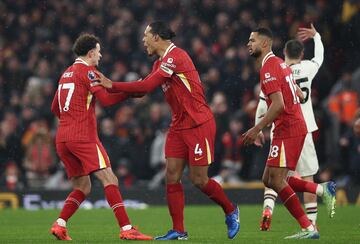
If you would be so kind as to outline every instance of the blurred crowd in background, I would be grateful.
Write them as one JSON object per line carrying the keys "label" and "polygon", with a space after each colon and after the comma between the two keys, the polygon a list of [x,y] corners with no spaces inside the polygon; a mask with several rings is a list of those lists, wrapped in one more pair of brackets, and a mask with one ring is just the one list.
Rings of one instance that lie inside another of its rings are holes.
{"label": "blurred crowd in background", "polygon": [[[351,128],[354,118],[359,115],[360,67],[360,0],[306,0],[302,1],[288,0],[184,0],[180,1],[172,0],[88,0],[84,1],[58,0],[37,1],[19,0],[1,0],[0,8],[0,188],[10,190],[44,188],[69,189],[63,167],[56,154],[54,144],[57,121],[50,111],[50,105],[60,76],[66,67],[72,64],[75,58],[71,51],[72,43],[81,32],[90,32],[100,37],[102,46],[102,57],[98,68],[114,81],[130,81],[144,77],[150,72],[154,58],[148,58],[141,41],[145,26],[155,20],[163,20],[168,22],[177,35],[173,42],[189,52],[198,70],[205,89],[207,99],[216,118],[217,134],[215,149],[215,160],[210,169],[211,176],[224,183],[238,183],[260,179],[269,148],[269,133],[265,132],[267,142],[263,148],[243,147],[240,135],[253,125],[258,98],[258,72],[246,46],[251,31],[260,25],[271,28],[274,34],[273,50],[277,56],[283,57],[282,50],[286,41],[295,37],[299,27],[308,27],[312,21],[321,35],[325,48],[325,60],[313,83],[312,99],[319,130],[314,135],[321,170],[317,176],[323,181],[331,178],[337,180],[339,185],[360,184],[360,138],[355,136]],[[150,188],[159,187],[163,182],[165,161],[163,147],[171,115],[160,88],[140,99],[133,99],[108,108],[96,107],[100,138],[109,155],[113,168],[123,188],[145,183]],[[313,58],[313,41],[305,42],[305,59]]]}

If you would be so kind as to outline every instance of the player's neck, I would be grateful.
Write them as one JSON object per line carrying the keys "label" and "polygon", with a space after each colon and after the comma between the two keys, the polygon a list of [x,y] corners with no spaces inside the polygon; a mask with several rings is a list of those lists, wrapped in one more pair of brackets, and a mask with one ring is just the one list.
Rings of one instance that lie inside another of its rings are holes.
{"label": "player's neck", "polygon": [[302,61],[299,59],[289,59],[285,57],[285,63],[289,66],[297,64],[298,64]]}
{"label": "player's neck", "polygon": [[92,65],[91,60],[85,56],[80,56],[76,58],[82,60],[85,64],[89,66]]}
{"label": "player's neck", "polygon": [[159,46],[159,48],[157,52],[157,53],[161,59],[163,58],[166,53],[168,49],[172,43],[171,41],[166,41],[162,42]]}
{"label": "player's neck", "polygon": [[264,62],[268,55],[269,56],[271,52],[272,54],[272,50],[271,49],[267,49],[265,50],[264,50],[260,56],[259,56],[257,60],[261,68],[265,62]]}

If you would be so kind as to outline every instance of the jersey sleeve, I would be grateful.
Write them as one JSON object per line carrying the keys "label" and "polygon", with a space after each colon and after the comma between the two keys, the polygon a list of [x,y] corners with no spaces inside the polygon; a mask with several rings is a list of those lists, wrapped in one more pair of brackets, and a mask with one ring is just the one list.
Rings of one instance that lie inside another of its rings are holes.
{"label": "jersey sleeve", "polygon": [[255,125],[258,124],[262,116],[266,113],[268,108],[265,99],[265,97],[262,91],[260,91],[259,97],[259,101],[257,106],[255,118]]}
{"label": "jersey sleeve", "polygon": [[172,76],[175,73],[179,73],[181,64],[184,62],[184,58],[183,55],[176,54],[175,52],[172,52],[167,55],[164,58],[161,62],[159,68],[159,73],[163,76],[168,78]]}
{"label": "jersey sleeve", "polygon": [[81,74],[81,78],[88,90],[93,94],[98,91],[102,89],[105,89],[101,86],[93,86],[97,81],[97,76],[94,71],[97,70],[93,67],[92,67],[88,69],[84,69],[84,70]]}
{"label": "jersey sleeve", "polygon": [[281,91],[281,86],[280,79],[281,79],[279,70],[276,66],[272,65],[269,65],[265,68],[264,68],[260,74],[260,78],[262,90],[265,95],[268,96],[273,93],[276,92]]}

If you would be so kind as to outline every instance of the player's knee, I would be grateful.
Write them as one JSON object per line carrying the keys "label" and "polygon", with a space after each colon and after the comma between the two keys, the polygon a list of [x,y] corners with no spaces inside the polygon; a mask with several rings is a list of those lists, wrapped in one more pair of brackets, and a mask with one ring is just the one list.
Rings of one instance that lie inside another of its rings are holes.
{"label": "player's knee", "polygon": [[173,184],[178,183],[180,182],[180,178],[181,174],[179,174],[179,172],[168,170],[166,172],[166,182],[169,184]]}
{"label": "player's knee", "polygon": [[196,176],[192,176],[191,178],[190,176],[192,184],[196,187],[200,189],[204,188],[206,186],[208,179],[207,177]]}
{"label": "player's knee", "polygon": [[262,179],[263,183],[266,187],[271,188],[269,185],[270,185],[269,182],[269,177],[263,176]]}
{"label": "player's knee", "polygon": [[90,193],[91,189],[91,183],[85,183],[87,184],[82,184],[75,187],[75,188],[80,190],[80,191],[84,193],[85,197],[86,196]]}

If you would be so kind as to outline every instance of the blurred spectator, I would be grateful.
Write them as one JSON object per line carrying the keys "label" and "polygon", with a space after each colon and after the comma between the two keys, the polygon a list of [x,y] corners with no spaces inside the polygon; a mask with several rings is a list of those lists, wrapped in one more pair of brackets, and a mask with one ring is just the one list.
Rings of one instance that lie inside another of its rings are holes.
{"label": "blurred spectator", "polygon": [[24,168],[27,170],[26,175],[27,181],[30,187],[42,187],[44,183],[48,178],[50,174],[51,168],[55,163],[55,153],[51,143],[50,142],[51,139],[48,132],[44,129],[40,129],[33,133],[31,140],[27,145],[25,151]]}

